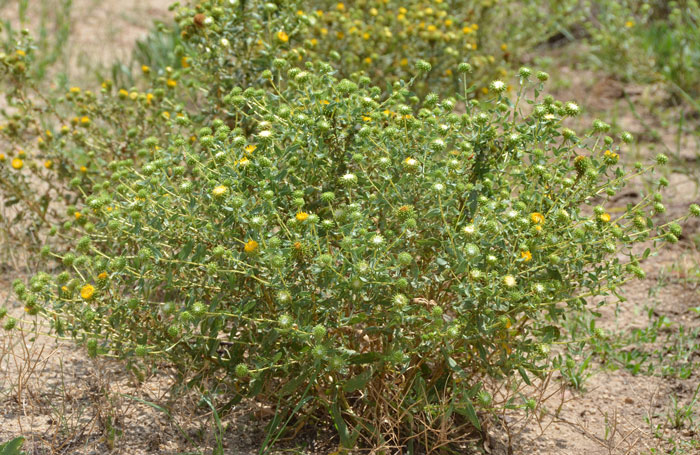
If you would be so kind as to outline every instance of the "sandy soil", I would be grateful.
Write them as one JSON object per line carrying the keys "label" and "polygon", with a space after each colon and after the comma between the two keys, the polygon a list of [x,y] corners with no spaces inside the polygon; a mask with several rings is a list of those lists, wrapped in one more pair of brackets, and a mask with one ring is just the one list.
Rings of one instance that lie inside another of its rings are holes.
{"label": "sandy soil", "polygon": [[96,68],[110,67],[117,59],[129,62],[134,43],[147,35],[154,22],[167,20],[171,17],[167,7],[174,1],[168,0],[72,0],[68,22],[57,19],[64,10],[65,0],[44,0],[30,1],[25,22],[20,22],[18,0],[9,0],[0,4],[0,17],[9,21],[14,29],[28,28],[36,33],[43,23],[48,36],[58,36],[59,30],[64,24],[70,27],[69,37],[61,57],[54,66],[53,71],[63,72],[72,84],[81,85],[82,82],[94,82],[92,75]]}

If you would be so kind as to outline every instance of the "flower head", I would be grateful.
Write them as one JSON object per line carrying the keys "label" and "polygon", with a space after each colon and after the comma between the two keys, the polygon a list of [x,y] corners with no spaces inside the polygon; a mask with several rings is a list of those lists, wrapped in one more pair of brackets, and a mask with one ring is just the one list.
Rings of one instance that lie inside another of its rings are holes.
{"label": "flower head", "polygon": [[531,260],[532,259],[532,255],[530,251],[525,251],[521,252],[521,260],[522,258],[524,262],[527,262]]}
{"label": "flower head", "polygon": [[23,166],[24,164],[22,159],[18,158],[14,158],[11,163],[12,168],[13,168],[16,170],[20,170]]}
{"label": "flower head", "polygon": [[544,216],[541,213],[537,212],[533,212],[530,216],[531,221],[535,224],[543,224],[545,220]]}
{"label": "flower head", "polygon": [[511,275],[506,275],[503,279],[503,283],[508,287],[514,287],[516,284],[516,279]]}
{"label": "flower head", "polygon": [[491,82],[490,86],[492,90],[498,93],[504,92],[506,88],[506,84],[503,81],[499,80],[495,80]]}
{"label": "flower head", "polygon": [[220,185],[215,187],[212,191],[212,195],[216,197],[220,197],[226,194],[228,190],[228,189],[225,185]]}
{"label": "flower head", "polygon": [[279,31],[276,36],[279,41],[285,43],[289,41],[289,37],[287,33],[283,31]]}
{"label": "flower head", "polygon": [[254,240],[250,240],[244,244],[244,251],[247,253],[251,253],[255,252],[258,248],[258,242]]}
{"label": "flower head", "polygon": [[86,284],[81,288],[80,292],[81,298],[85,299],[83,300],[88,300],[93,297],[95,289],[91,284]]}
{"label": "flower head", "polygon": [[309,216],[309,214],[305,212],[298,212],[295,217],[297,221],[302,222],[306,220]]}

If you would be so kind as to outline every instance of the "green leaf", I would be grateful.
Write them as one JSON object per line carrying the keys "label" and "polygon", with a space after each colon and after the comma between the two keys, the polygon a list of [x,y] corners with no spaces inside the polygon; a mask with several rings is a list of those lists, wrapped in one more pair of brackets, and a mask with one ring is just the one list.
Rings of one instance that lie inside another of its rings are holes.
{"label": "green leaf", "polygon": [[518,370],[521,376],[527,385],[531,385],[531,381],[530,381],[528,376],[527,373],[523,367],[518,367]]}
{"label": "green leaf", "polygon": [[343,386],[343,392],[350,393],[363,388],[372,377],[372,369],[367,369],[361,373],[347,380]]}
{"label": "green leaf", "polygon": [[335,426],[340,438],[341,444],[344,448],[355,448],[355,443],[359,435],[359,430],[356,430],[351,433],[349,431],[347,425],[342,417],[340,410],[337,403],[337,398],[330,408],[330,412],[333,418]]}
{"label": "green leaf", "polygon": [[0,455],[20,455],[23,453],[20,450],[25,440],[23,437],[18,437],[14,439],[0,445]]}
{"label": "green leaf", "polygon": [[189,256],[194,246],[194,241],[190,240],[185,245],[182,249],[178,254],[178,259],[183,260],[187,259]]}
{"label": "green leaf", "polygon": [[474,407],[471,401],[467,399],[464,403],[464,408],[456,407],[455,412],[466,417],[475,428],[480,431],[481,429],[480,423]]}
{"label": "green leaf", "polygon": [[281,396],[287,396],[297,391],[307,378],[305,375],[298,375],[283,386],[280,392]]}
{"label": "green leaf", "polygon": [[381,354],[376,352],[370,352],[355,356],[351,358],[349,363],[357,365],[364,364],[373,363],[381,358]]}

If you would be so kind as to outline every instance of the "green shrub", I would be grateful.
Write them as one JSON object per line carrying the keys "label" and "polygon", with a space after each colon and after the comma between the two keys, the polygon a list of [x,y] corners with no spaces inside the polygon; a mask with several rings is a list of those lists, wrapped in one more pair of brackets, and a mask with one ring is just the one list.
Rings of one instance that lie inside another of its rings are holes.
{"label": "green shrub", "polygon": [[274,2],[236,0],[231,2],[207,1],[175,10],[184,45],[178,51],[190,61],[199,80],[205,81],[210,97],[225,96],[233,86],[259,82],[276,58],[300,62],[320,60],[330,61],[340,78],[362,72],[370,77],[375,85],[383,89],[402,78],[408,80],[413,72],[408,62],[421,58],[432,64],[433,71],[424,74],[414,83],[414,92],[424,95],[431,91],[450,93],[459,87],[460,75],[454,70],[460,62],[467,61],[474,73],[471,79],[479,94],[488,91],[488,83],[495,78],[505,78],[520,55],[545,42],[577,17],[578,2],[568,0],[561,2],[478,0],[434,1],[420,0],[363,0],[343,3],[329,0]]}
{"label": "green shrub", "polygon": [[[49,92],[43,82],[31,76],[37,57],[35,44],[28,34],[22,39],[0,56],[0,74],[7,108],[0,113],[3,120],[0,124],[0,190],[8,216],[0,218],[0,222],[7,241],[33,249],[46,232],[42,230],[63,219],[67,229],[74,223],[85,224],[76,206],[84,204],[84,195],[119,178],[114,172],[116,161],[124,160],[141,161],[150,154],[147,144],[169,132],[171,123],[184,126],[190,123],[184,112],[173,69],[166,68],[156,71],[144,66],[136,86],[131,88],[117,87],[109,80],[103,82],[99,92],[73,87],[62,93]],[[68,221],[64,219],[66,213],[71,217]]]}
{"label": "green shrub", "polygon": [[[677,241],[677,224],[654,227],[651,216],[664,211],[660,194],[648,195],[613,217],[604,206],[630,179],[655,167],[641,164],[629,174],[618,163],[619,145],[603,134],[610,128],[600,120],[581,138],[561,124],[580,110],[576,105],[538,96],[543,84],[527,82],[530,70],[521,69],[523,86],[514,104],[502,95],[506,84],[495,80],[490,87],[499,96],[488,103],[462,103],[465,93],[443,98],[432,94],[421,101],[398,81],[387,96],[364,77],[338,80],[327,63],[307,64],[305,71],[275,63],[273,87],[234,88],[227,98],[229,113],[190,133],[175,123],[149,143],[142,165],[122,160],[107,164],[118,178],[97,188],[80,209],[86,224],[72,224],[65,236],[74,240],[69,254],[52,254],[66,269],[55,277],[40,272],[26,285],[16,281],[15,290],[30,314],[40,313],[50,319],[57,334],[70,334],[83,342],[91,355],[116,355],[136,368],[144,362],[163,361],[175,366],[191,384],[213,380],[226,384],[233,401],[252,396],[273,405],[279,412],[271,427],[281,426],[288,414],[332,420],[345,446],[399,444],[432,447],[440,437],[459,439],[480,425],[478,413],[498,410],[483,382],[516,374],[526,379],[542,375],[549,366],[549,346],[560,338],[556,322],[572,308],[585,310],[587,297],[607,295],[632,276],[643,276],[632,246],[648,239]],[[429,72],[427,61],[415,66]]]}
{"label": "green shrub", "polygon": [[[505,3],[494,1],[429,2],[417,0],[406,3],[377,1],[343,3],[322,1],[306,2],[297,1],[276,3],[256,1],[204,2],[193,8],[175,6],[177,23],[170,32],[163,25],[137,48],[137,59],[145,63],[132,74],[115,65],[112,80],[105,80],[98,92],[72,87],[65,93],[52,93],[36,75],[45,73],[47,50],[27,33],[11,35],[0,58],[0,74],[9,107],[0,122],[0,192],[13,208],[1,221],[7,241],[35,251],[49,225],[54,224],[66,210],[77,217],[75,209],[94,188],[120,178],[107,165],[117,160],[142,160],[150,153],[143,143],[148,138],[163,139],[170,121],[203,123],[226,113],[234,86],[263,83],[272,76],[276,62],[292,61],[303,69],[305,62],[333,58],[335,70],[343,77],[363,71],[384,91],[389,83],[413,76],[408,59],[427,59],[434,69],[415,78],[413,90],[425,95],[429,90],[449,93],[462,88],[458,64],[466,59],[461,69],[469,74],[469,90],[479,95],[488,94],[488,80],[506,76],[513,53],[540,43],[561,27],[574,2],[568,1],[544,8],[536,2]],[[185,112],[194,102],[198,107]]]}

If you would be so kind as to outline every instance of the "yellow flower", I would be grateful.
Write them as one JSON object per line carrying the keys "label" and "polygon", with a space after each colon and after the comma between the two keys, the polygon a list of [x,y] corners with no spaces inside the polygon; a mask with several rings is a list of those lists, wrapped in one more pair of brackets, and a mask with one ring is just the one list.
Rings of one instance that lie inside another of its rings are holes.
{"label": "yellow flower", "polygon": [[611,215],[607,213],[604,213],[599,216],[599,218],[600,220],[606,223],[610,222],[611,219]]}
{"label": "yellow flower", "polygon": [[127,90],[123,89],[120,89],[118,92],[119,95],[123,97],[128,97],[129,94]]}
{"label": "yellow flower", "polygon": [[277,33],[277,39],[281,42],[285,43],[289,41],[289,37],[286,32],[282,31],[281,31]]}
{"label": "yellow flower", "polygon": [[153,100],[154,96],[152,93],[148,93],[147,95],[146,93],[146,100],[147,104],[151,104],[152,100]]}
{"label": "yellow flower", "polygon": [[22,159],[18,158],[14,158],[11,163],[11,165],[14,169],[19,170],[23,167],[23,163]]}
{"label": "yellow flower", "polygon": [[86,126],[90,124],[90,118],[87,116],[83,116],[82,118],[81,116],[80,122],[81,124]]}
{"label": "yellow flower", "polygon": [[81,288],[80,293],[81,297],[85,300],[88,300],[93,297],[95,289],[91,284],[86,284]]}
{"label": "yellow flower", "polygon": [[324,99],[319,101],[319,104],[325,105],[329,105],[331,103],[327,100]]}
{"label": "yellow flower", "polygon": [[106,272],[102,272],[98,275],[98,279],[103,280],[107,278],[108,274]]}
{"label": "yellow flower", "polygon": [[146,65],[142,65],[141,69],[144,74],[146,74],[150,73],[150,67]]}
{"label": "yellow flower", "polygon": [[366,64],[370,64],[372,61],[371,57],[367,57],[364,59],[364,63]]}
{"label": "yellow flower", "polygon": [[246,158],[245,157],[240,160],[234,163],[237,165],[243,166],[244,167],[246,166],[251,162]]}
{"label": "yellow flower", "polygon": [[309,216],[306,212],[300,212],[296,214],[296,219],[301,222],[305,221]]}
{"label": "yellow flower", "polygon": [[85,166],[81,166],[79,169],[81,173],[86,173],[87,171],[87,167]]}
{"label": "yellow flower", "polygon": [[532,259],[532,255],[530,251],[523,251],[525,252],[521,252],[521,257],[525,263],[531,260]]}
{"label": "yellow flower", "polygon": [[81,92],[81,91],[80,87],[72,87],[68,90],[73,94],[77,94]]}
{"label": "yellow flower", "polygon": [[258,248],[258,244],[259,243],[254,240],[250,240],[244,244],[244,251],[247,253],[251,253],[255,252]]}
{"label": "yellow flower", "polygon": [[6,157],[4,153],[0,153],[0,161],[4,161]]}
{"label": "yellow flower", "polygon": [[80,212],[76,211],[75,213],[74,211],[74,216],[76,220],[81,218],[82,214]]}
{"label": "yellow flower", "polygon": [[633,21],[630,20],[626,22],[625,25],[626,28],[630,28],[634,27],[635,24],[634,21]]}
{"label": "yellow flower", "polygon": [[444,25],[447,27],[449,27],[453,25],[453,21],[451,19],[447,19],[446,21],[445,19]]}
{"label": "yellow flower", "polygon": [[507,44],[503,43],[505,44],[503,44],[500,46],[502,51],[505,52],[507,51]]}
{"label": "yellow flower", "polygon": [[183,68],[187,68],[191,65],[189,65],[189,61],[188,57],[184,56],[181,59],[180,63]]}
{"label": "yellow flower", "polygon": [[403,66],[407,66],[408,64],[408,59],[406,58],[402,58],[400,61],[400,65]]}
{"label": "yellow flower", "polygon": [[228,189],[227,187],[223,185],[218,185],[220,186],[215,187],[212,191],[213,196],[217,197],[221,197],[227,193]]}
{"label": "yellow flower", "polygon": [[256,145],[252,144],[245,146],[245,151],[249,153],[251,153],[257,149]]}
{"label": "yellow flower", "polygon": [[53,163],[52,160],[46,160],[44,163],[44,167],[47,169],[51,169],[53,167]]}
{"label": "yellow flower", "polygon": [[177,83],[176,81],[172,79],[168,79],[166,82],[166,84],[169,88],[173,88],[176,87]]}
{"label": "yellow flower", "polygon": [[326,28],[321,28],[320,31],[321,34],[325,36],[326,35],[328,34],[328,29]]}
{"label": "yellow flower", "polygon": [[541,213],[537,212],[533,212],[530,216],[531,220],[534,224],[540,224],[544,223],[545,219],[544,217]]}
{"label": "yellow flower", "polygon": [[369,122],[373,119],[369,116],[363,116],[362,119],[365,122]]}
{"label": "yellow flower", "polygon": [[318,40],[316,38],[312,38],[310,41],[310,43],[312,46],[316,46],[318,44]]}
{"label": "yellow flower", "polygon": [[336,7],[338,11],[343,11],[345,10],[345,6],[344,3],[340,2],[342,3],[337,3]]}
{"label": "yellow flower", "polygon": [[337,39],[343,39],[345,35],[344,34],[342,31],[338,31],[336,34]]}

